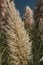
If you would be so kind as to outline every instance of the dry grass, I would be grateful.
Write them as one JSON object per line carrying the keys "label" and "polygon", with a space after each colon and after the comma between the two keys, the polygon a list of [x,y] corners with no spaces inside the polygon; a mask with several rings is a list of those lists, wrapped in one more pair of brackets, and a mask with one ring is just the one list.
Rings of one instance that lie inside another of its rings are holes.
{"label": "dry grass", "polygon": [[[26,30],[25,31],[24,25],[21,19],[21,17],[19,16],[19,12],[16,10],[16,8],[15,8],[15,4],[13,3],[13,1],[9,2],[9,0],[4,0],[5,2],[3,3],[4,6],[3,7],[2,9],[4,9],[5,8],[5,11],[3,10],[2,16],[6,19],[2,22],[2,20],[0,24],[1,25],[0,28],[3,28],[0,30],[2,32],[2,31],[7,33],[5,33],[6,37],[7,37],[7,42],[8,44],[7,45],[8,45],[7,49],[5,49],[6,51],[3,51],[6,52],[8,50],[9,50],[8,52],[11,58],[13,58],[13,60],[9,61],[10,65],[12,65],[13,62],[15,65],[27,65],[27,61],[28,61],[28,59],[32,59],[30,58],[30,54],[31,54],[31,43],[29,42],[29,37],[28,37],[28,34],[26,33]],[[6,24],[4,25],[4,23]],[[5,22],[3,23],[3,22]],[[9,52],[9,51],[11,51]],[[2,4],[1,4],[2,5]],[[2,11],[1,11],[2,12]],[[2,18],[2,17],[1,17]],[[1,19],[0,20],[1,20]],[[11,52],[11,53],[10,53]],[[10,58],[9,58],[10,59]],[[0,61],[1,61],[1,60]]]}

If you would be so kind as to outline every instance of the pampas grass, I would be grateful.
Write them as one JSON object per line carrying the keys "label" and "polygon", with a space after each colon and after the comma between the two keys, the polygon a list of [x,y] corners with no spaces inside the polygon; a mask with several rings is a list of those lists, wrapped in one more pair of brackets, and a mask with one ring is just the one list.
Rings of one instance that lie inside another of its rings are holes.
{"label": "pampas grass", "polygon": [[[0,30],[1,32],[0,32],[0,38],[1,38],[0,41],[2,38],[4,38],[4,40],[2,40],[0,44],[1,46],[0,47],[2,47],[3,45],[4,48],[0,54],[1,56],[0,56],[0,65],[3,65],[4,64],[6,65],[7,64],[7,65],[13,65],[14,64],[14,65],[27,65],[28,62],[28,59],[31,59],[30,54],[31,54],[31,43],[29,42],[29,37],[28,37],[28,34],[26,32],[25,28],[24,28],[24,25],[22,21],[19,12],[16,10],[16,8],[15,8],[15,4],[13,3],[13,1],[10,2],[10,0],[3,0],[5,2],[1,3],[1,6],[3,4],[4,6],[3,5],[1,9],[3,9],[3,12],[1,11],[2,12],[1,15],[2,15],[2,17],[0,16],[1,17],[0,20],[1,20],[0,27],[2,29]],[[3,17],[4,18],[3,21],[1,19]],[[1,36],[1,34],[3,35]],[[1,43],[4,42],[4,43]],[[1,51],[1,48],[0,51]],[[5,36],[3,37],[3,36]],[[4,44],[2,45],[2,44]],[[2,37],[2,38],[1,37]],[[5,46],[5,47],[4,47]],[[4,52],[3,52],[4,51]]]}

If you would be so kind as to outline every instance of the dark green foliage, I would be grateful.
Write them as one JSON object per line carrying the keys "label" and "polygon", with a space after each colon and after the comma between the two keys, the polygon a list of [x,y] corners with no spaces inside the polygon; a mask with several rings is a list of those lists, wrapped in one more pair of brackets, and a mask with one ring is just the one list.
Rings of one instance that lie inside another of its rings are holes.
{"label": "dark green foliage", "polygon": [[[6,56],[7,52],[7,47],[8,47],[7,43],[7,39],[5,33],[6,32],[2,32],[0,36],[0,48],[1,60],[1,64],[3,65],[3,63],[5,63],[4,65],[7,65],[7,62],[6,62],[7,61],[7,57],[9,56]],[[6,59],[6,61],[5,61],[5,57]]]}

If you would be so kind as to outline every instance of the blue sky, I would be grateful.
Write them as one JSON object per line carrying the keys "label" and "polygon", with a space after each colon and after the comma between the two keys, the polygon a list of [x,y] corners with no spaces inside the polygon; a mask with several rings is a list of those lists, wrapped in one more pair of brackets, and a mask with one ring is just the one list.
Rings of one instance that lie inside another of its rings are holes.
{"label": "blue sky", "polygon": [[15,0],[15,3],[16,7],[19,11],[22,16],[24,13],[24,9],[26,5],[30,6],[32,10],[33,9],[34,11],[34,7],[36,0]]}

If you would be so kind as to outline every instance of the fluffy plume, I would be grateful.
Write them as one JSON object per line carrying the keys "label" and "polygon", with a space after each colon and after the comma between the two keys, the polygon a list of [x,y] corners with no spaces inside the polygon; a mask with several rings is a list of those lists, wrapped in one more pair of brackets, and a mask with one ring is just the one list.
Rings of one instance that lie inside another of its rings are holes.
{"label": "fluffy plume", "polygon": [[26,6],[25,9],[25,13],[23,17],[24,23],[26,29],[30,27],[33,27],[34,25],[33,13],[32,9],[28,6]]}
{"label": "fluffy plume", "polygon": [[[3,46],[4,45],[4,48],[0,54],[1,56],[0,56],[0,64],[2,65],[2,64],[7,63],[5,65],[8,64],[9,65],[10,64],[10,65],[13,65],[14,64],[14,65],[21,65],[22,64],[22,65],[27,65],[27,61],[28,61],[28,59],[30,59],[31,57],[30,57],[30,54],[31,54],[31,43],[29,42],[29,37],[28,37],[28,34],[26,32],[25,28],[24,28],[24,25],[19,15],[19,12],[16,9],[14,4],[13,1],[10,1],[10,0],[3,0],[3,2],[0,4],[2,8],[0,8],[0,9],[2,9],[2,10],[0,10],[1,12],[0,13],[1,15],[0,16],[1,18],[0,18],[0,27],[1,29],[0,30],[1,32],[0,32],[0,37],[1,39],[0,40],[2,39],[2,41],[1,42],[0,45],[2,45]],[[4,38],[6,38],[4,40],[2,39],[4,34]],[[3,41],[4,43],[2,43]],[[1,50],[2,48],[0,49]],[[4,50],[4,53],[3,53]],[[1,0],[0,1],[1,2]],[[8,57],[6,58],[6,57]],[[8,59],[6,60],[6,59]],[[1,16],[2,16],[2,17]],[[1,35],[2,34],[2,35]],[[1,38],[2,37],[2,38]],[[4,41],[5,41],[5,42]],[[2,44],[3,44],[3,45]],[[6,45],[5,45],[6,44]],[[1,47],[1,46],[0,46]],[[6,56],[5,55],[6,55]],[[4,60],[4,61],[3,61]],[[2,63],[3,62],[3,63]]]}

